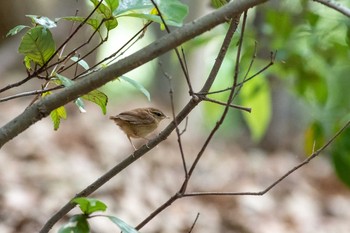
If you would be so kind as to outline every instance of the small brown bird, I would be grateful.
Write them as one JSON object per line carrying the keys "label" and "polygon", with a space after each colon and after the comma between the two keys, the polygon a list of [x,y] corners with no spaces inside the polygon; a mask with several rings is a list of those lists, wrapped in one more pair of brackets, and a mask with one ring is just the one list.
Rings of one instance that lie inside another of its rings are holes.
{"label": "small brown bird", "polygon": [[114,121],[121,129],[127,136],[132,146],[136,151],[136,148],[132,142],[130,138],[142,138],[148,140],[146,136],[157,128],[160,121],[168,117],[164,113],[157,109],[149,107],[151,108],[139,108],[124,112],[121,113],[115,116],[110,116],[110,119]]}

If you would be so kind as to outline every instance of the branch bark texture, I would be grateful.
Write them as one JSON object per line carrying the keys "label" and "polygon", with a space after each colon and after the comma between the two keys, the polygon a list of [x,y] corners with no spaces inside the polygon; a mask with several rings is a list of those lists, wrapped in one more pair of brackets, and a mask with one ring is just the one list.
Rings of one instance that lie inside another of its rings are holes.
{"label": "branch bark texture", "polygon": [[51,111],[74,100],[80,96],[85,94],[130,71],[150,61],[164,53],[201,34],[226,21],[227,19],[239,14],[248,9],[257,5],[269,1],[267,0],[236,0],[197,20],[193,21],[174,31],[164,36],[158,40],[131,55],[100,71],[89,75],[81,80],[77,81],[73,86],[67,87],[59,93],[53,94],[37,102],[28,108],[21,114],[9,122],[0,129],[0,148],[9,141],[24,131],[36,122],[49,115]]}

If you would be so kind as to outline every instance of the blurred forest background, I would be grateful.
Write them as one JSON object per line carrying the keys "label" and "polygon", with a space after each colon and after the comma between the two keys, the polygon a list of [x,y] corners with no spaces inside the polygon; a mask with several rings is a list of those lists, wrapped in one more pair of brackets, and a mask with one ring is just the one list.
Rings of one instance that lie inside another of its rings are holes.
{"label": "blurred forest background", "polygon": [[[238,110],[231,110],[224,124],[205,153],[189,185],[190,191],[259,191],[264,189],[322,145],[349,120],[350,92],[350,20],[345,16],[313,1],[300,0],[296,1],[272,1],[249,11],[240,72],[245,73],[256,50],[256,56],[250,74],[253,74],[269,63],[271,52],[278,51],[273,66],[244,85],[235,103],[252,108],[252,113],[243,113]],[[58,131],[54,131],[50,118],[45,118],[5,145],[0,151],[0,233],[37,232],[52,214],[77,193],[127,156],[133,151],[125,135],[107,117],[137,107],[155,106],[171,116],[168,74],[171,78],[177,112],[189,100],[188,91],[175,54],[171,52],[125,75],[143,85],[151,93],[151,101],[127,82],[114,81],[101,88],[108,96],[107,115],[103,115],[98,107],[87,103],[87,113],[81,114],[73,104],[67,104],[68,118],[62,122]],[[188,232],[197,214],[201,213],[193,232],[300,233],[316,232],[323,233],[350,233],[350,173],[345,171],[350,168],[350,130],[346,130],[327,151],[263,196],[204,197],[186,198],[177,201],[144,227],[140,232]],[[108,205],[108,213],[119,217],[131,225],[136,225],[174,193],[183,180],[183,170],[176,137],[174,132],[169,138],[97,191],[93,196],[102,200]],[[78,9],[80,15],[86,15],[93,7],[85,1],[12,0],[3,2],[0,11],[0,59],[1,87],[22,79],[27,75],[21,56],[17,50],[22,35],[6,38],[6,33],[16,25],[31,23],[25,15],[42,15],[52,18],[74,15]],[[183,45],[194,90],[198,91],[209,72],[229,25],[223,24]],[[185,154],[191,162],[196,154],[223,111],[223,106],[202,102],[189,116],[186,131],[182,137]],[[106,56],[125,43],[144,23],[138,19],[120,19],[118,27],[105,45],[85,61],[92,63]],[[229,87],[227,80],[233,75],[238,39],[241,33],[239,28],[212,89],[214,91]],[[0,124],[5,124],[23,111],[34,97],[24,97],[0,103]],[[189,7],[188,22],[213,11],[208,0],[183,0]],[[164,35],[157,24],[147,31],[143,39],[123,55],[126,56]],[[95,217],[92,221],[92,232],[104,232],[119,231],[112,224]],[[40,89],[39,82],[34,81],[0,94],[0,98],[31,90]],[[53,30],[55,40],[62,42],[71,29],[71,22],[59,22],[59,27]],[[227,99],[227,92],[211,96],[222,101]],[[158,132],[170,122],[165,120],[160,126]],[[343,4],[350,8],[349,1],[337,1]],[[139,140],[136,145],[141,146],[145,141]],[[59,223],[51,232],[57,232]]]}

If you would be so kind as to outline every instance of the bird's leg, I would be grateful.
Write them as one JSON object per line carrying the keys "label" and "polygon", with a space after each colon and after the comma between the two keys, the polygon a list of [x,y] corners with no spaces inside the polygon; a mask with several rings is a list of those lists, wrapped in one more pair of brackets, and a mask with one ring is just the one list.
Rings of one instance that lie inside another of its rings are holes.
{"label": "bird's leg", "polygon": [[129,140],[134,149],[135,152],[137,149],[133,143],[130,137],[128,135],[128,140]]}
{"label": "bird's leg", "polygon": [[150,146],[149,148],[148,144],[150,140],[151,139],[149,139],[145,137],[141,137],[148,142],[145,143],[147,144],[145,144],[148,149],[150,149]]}

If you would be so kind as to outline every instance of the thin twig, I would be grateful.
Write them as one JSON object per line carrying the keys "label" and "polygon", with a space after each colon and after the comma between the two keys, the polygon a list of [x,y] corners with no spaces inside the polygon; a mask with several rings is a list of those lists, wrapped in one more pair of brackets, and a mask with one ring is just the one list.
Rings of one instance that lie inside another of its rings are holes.
{"label": "thin twig", "polygon": [[[79,50],[90,43],[92,39],[100,29],[100,28],[103,24],[106,21],[102,20],[101,21],[97,28],[96,28],[88,39],[88,40],[74,49],[66,56],[64,60],[68,60],[72,55],[76,54],[78,50]],[[77,64],[82,60],[88,56],[93,52],[97,50],[101,45],[107,41],[108,35],[108,33],[106,37],[107,38],[102,39],[97,45],[84,55],[79,58],[78,60],[60,70],[60,72],[62,72]]]}
{"label": "thin twig", "polygon": [[[186,190],[187,184],[197,165],[202,156],[203,156],[204,152],[211,141],[213,137],[220,127],[224,121],[224,119],[225,119],[229,109],[229,105],[232,101],[234,96],[236,86],[234,85],[233,85],[228,98],[227,103],[222,114],[220,118],[208,136],[198,154],[191,167],[190,167],[188,180],[185,180],[182,187],[183,194]],[[241,49],[242,49],[243,37],[245,30],[247,12],[245,10],[243,19],[241,32],[238,49],[237,53],[235,69],[234,74],[234,83],[235,85],[237,79],[238,79],[238,75],[240,59]],[[235,23],[231,23],[232,26]]]}
{"label": "thin twig", "polygon": [[27,76],[27,77],[20,81],[15,83],[10,84],[0,89],[0,93],[15,87],[21,86],[23,84],[29,81],[32,77],[33,76]]}
{"label": "thin twig", "polygon": [[36,90],[32,91],[24,92],[9,96],[2,98],[0,98],[0,102],[4,102],[10,100],[23,97],[35,95],[42,94],[50,91],[57,90],[63,88],[63,86],[55,86],[57,87],[49,88],[50,89]]}
{"label": "thin twig", "polygon": [[[67,44],[65,44],[60,51],[60,52],[58,56],[58,60],[60,60],[60,58],[62,58],[65,48]],[[51,72],[51,74],[53,74],[57,71],[56,70],[60,69],[58,67],[58,65],[62,63],[57,63],[57,65],[55,65]],[[74,28],[75,22],[73,22],[71,26],[70,33],[71,34]],[[75,15],[76,17],[78,14],[78,10],[76,10]],[[60,68],[64,66],[65,63],[63,63]],[[70,55],[69,59],[71,57]]]}
{"label": "thin twig", "polygon": [[265,194],[285,179],[290,175],[302,167],[307,164],[312,160],[320,155],[320,153],[324,151],[328,146],[332,144],[335,139],[344,132],[344,130],[348,128],[350,125],[350,121],[348,121],[340,130],[319,149],[311,154],[308,158],[291,169],[274,182],[266,188],[264,190],[256,192],[193,192],[184,194],[183,197],[202,196],[231,196],[244,195],[257,196],[261,196]]}
{"label": "thin twig", "polygon": [[96,6],[90,13],[77,27],[67,38],[59,47],[55,52],[46,62],[37,72],[37,73],[41,73],[41,72],[46,66],[66,44],[72,39],[74,35],[76,35],[78,31],[82,28],[91,17],[94,13],[99,7],[102,4],[103,0],[100,0],[98,4]]}
{"label": "thin twig", "polygon": [[[256,77],[260,74],[262,73],[274,64],[277,53],[277,51],[270,53],[270,62],[257,72],[248,78],[247,78],[241,82],[237,83],[236,86],[241,86],[245,83]],[[220,93],[230,91],[232,87],[229,87],[224,89],[215,91],[205,92],[199,91],[201,92],[196,93],[198,96],[211,95]]]}
{"label": "thin twig", "polygon": [[251,113],[251,108],[249,108],[233,104],[229,104],[215,100],[207,97],[201,96],[199,96],[199,98],[205,101],[211,102],[217,104],[224,106],[228,106],[232,108],[237,109]]}
{"label": "thin twig", "polygon": [[273,65],[277,54],[277,51],[273,52],[270,52],[270,63],[269,63],[264,67],[254,74],[248,78],[237,84],[237,86],[240,86],[254,78],[265,71],[266,70]]}
{"label": "thin twig", "polygon": [[[189,89],[189,93],[191,97],[192,96],[194,92],[193,91],[192,85],[190,79],[187,67],[180,55],[178,48],[174,48],[175,52],[180,64],[182,70],[185,76],[186,81]],[[161,20],[164,25],[167,32],[169,33],[171,32],[167,24],[164,19],[162,14],[158,6],[155,2],[154,0],[151,0],[152,3],[156,9]],[[182,54],[184,58],[184,53],[182,53]]]}
{"label": "thin twig", "polygon": [[108,65],[110,64],[123,55],[133,46],[140,40],[144,37],[148,27],[154,22],[151,21],[146,24],[122,47],[123,51],[119,50],[119,54],[115,54],[115,57],[111,59],[111,60],[106,63]]}
{"label": "thin twig", "polygon": [[199,96],[203,96],[217,94],[229,91],[233,88],[232,87],[228,87],[226,88],[221,90],[206,92],[207,93],[201,92],[195,93]]}
{"label": "thin twig", "polygon": [[241,85],[236,86],[238,87],[236,92],[234,98],[239,94],[241,89],[242,89],[243,85],[243,83],[245,83],[247,79],[247,77],[254,63],[256,57],[257,49],[257,42],[255,42],[254,51],[249,65],[245,75],[244,76],[243,80],[241,81]]}
{"label": "thin twig", "polygon": [[188,117],[186,117],[185,121],[185,125],[183,129],[180,134],[181,135],[182,135],[186,132],[188,124]]}
{"label": "thin twig", "polygon": [[191,233],[193,231],[194,227],[197,222],[199,218],[200,213],[197,213],[196,217],[188,233]]}
{"label": "thin twig", "polygon": [[[150,22],[145,25],[133,36],[115,52],[109,56],[96,63],[96,64],[91,67],[90,68],[90,72],[92,70],[96,71],[95,68],[104,62],[108,61],[108,60],[112,59],[112,61],[124,54],[130,47],[131,46],[127,47],[131,42],[131,45],[134,45],[137,40],[138,42],[138,38],[134,43],[133,40],[139,36],[140,39],[140,33],[142,36],[143,31],[153,22]],[[88,73],[89,72],[87,69],[75,77],[78,79],[82,77]],[[121,50],[126,49],[123,51]]]}
{"label": "thin twig", "polygon": [[169,85],[169,91],[170,101],[172,113],[173,120],[175,124],[175,129],[177,136],[177,140],[179,147],[181,158],[184,170],[185,175],[185,179],[186,179],[188,174],[187,170],[187,166],[184,152],[181,138],[182,132],[181,134],[178,126],[178,122],[176,120],[175,106],[174,101],[174,97],[173,92],[174,94],[172,83],[172,79],[163,69],[163,72],[164,76],[168,79]]}

